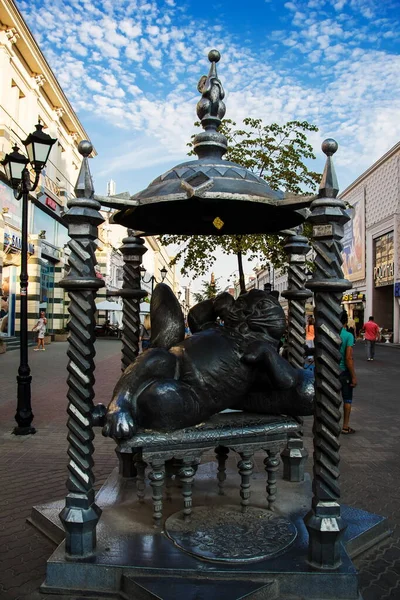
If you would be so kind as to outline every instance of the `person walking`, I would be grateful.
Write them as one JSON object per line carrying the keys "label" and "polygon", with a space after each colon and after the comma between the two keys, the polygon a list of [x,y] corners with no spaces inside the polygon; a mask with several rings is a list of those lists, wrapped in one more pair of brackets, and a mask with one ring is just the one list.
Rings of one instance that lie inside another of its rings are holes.
{"label": "person walking", "polygon": [[339,380],[341,384],[343,404],[343,419],[342,434],[354,434],[355,430],[349,426],[353,395],[353,390],[357,383],[353,356],[354,336],[347,330],[348,316],[345,310],[341,315],[342,328],[340,334],[341,341],[340,354],[340,370]]}
{"label": "person walking", "polygon": [[146,314],[144,319],[144,323],[140,325],[140,336],[139,341],[141,345],[141,350],[142,352],[148,349],[150,345],[151,333],[151,325],[150,316]]}
{"label": "person walking", "polygon": [[306,329],[306,343],[309,348],[314,348],[315,329],[314,324],[314,318],[310,315],[308,318]]}
{"label": "person walking", "polygon": [[365,323],[361,331],[365,331],[365,336],[367,355],[367,361],[374,361],[375,351],[375,344],[379,337],[379,326],[374,321],[374,317],[370,315],[368,322]]}
{"label": "person walking", "polygon": [[31,330],[38,332],[38,334],[37,347],[33,350],[36,351],[40,350],[45,351],[44,342],[45,332],[46,334],[47,319],[45,315],[45,311],[40,311],[40,317],[37,323],[33,329]]}

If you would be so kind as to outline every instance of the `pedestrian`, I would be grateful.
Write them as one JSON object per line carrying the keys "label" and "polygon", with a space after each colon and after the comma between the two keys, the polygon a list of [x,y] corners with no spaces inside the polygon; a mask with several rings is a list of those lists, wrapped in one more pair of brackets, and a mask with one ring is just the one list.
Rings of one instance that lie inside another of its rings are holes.
{"label": "pedestrian", "polygon": [[314,324],[314,319],[310,314],[308,317],[306,329],[306,345],[310,348],[314,348],[315,329]]}
{"label": "pedestrian", "polygon": [[349,316],[347,326],[347,330],[353,335],[354,339],[354,344],[356,341],[356,327],[355,320]]}
{"label": "pedestrian", "polygon": [[352,405],[353,390],[357,383],[353,357],[354,336],[347,330],[348,315],[346,311],[342,311],[341,318],[342,328],[340,334],[341,339],[340,356],[340,371],[339,380],[341,384],[342,397],[343,401],[343,419],[342,434],[352,434],[356,431],[349,426],[349,422]]}
{"label": "pedestrian", "polygon": [[148,349],[150,345],[151,333],[151,324],[150,317],[149,315],[145,315],[144,322],[140,327],[140,336],[139,340],[141,343],[142,352]]}
{"label": "pedestrian", "polygon": [[365,323],[361,331],[365,331],[365,336],[367,355],[367,361],[374,361],[375,351],[375,344],[379,337],[379,331],[380,333],[379,326],[374,321],[374,317],[370,315],[368,322]]}
{"label": "pedestrian", "polygon": [[46,334],[47,319],[45,315],[45,311],[41,310],[40,313],[40,317],[37,323],[32,330],[38,333],[37,346],[34,351],[40,350],[45,351],[44,342],[45,332]]}

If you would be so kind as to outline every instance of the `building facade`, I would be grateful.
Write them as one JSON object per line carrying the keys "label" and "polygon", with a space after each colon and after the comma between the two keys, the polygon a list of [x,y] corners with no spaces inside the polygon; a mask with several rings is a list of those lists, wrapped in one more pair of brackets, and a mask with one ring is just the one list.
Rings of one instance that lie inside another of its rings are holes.
{"label": "building facade", "polygon": [[[32,328],[37,320],[40,309],[46,309],[48,320],[48,331],[57,333],[63,329],[67,320],[64,292],[57,283],[64,277],[66,258],[65,248],[68,240],[68,231],[62,219],[68,198],[72,196],[82,158],[77,149],[78,143],[88,137],[17,8],[12,0],[0,0],[0,160],[17,145],[24,150],[21,140],[25,140],[40,119],[46,133],[57,140],[51,151],[46,168],[41,177],[37,190],[30,194],[28,210],[29,255],[28,266],[29,281],[28,294],[28,330]],[[14,335],[19,333],[19,284],[21,233],[21,202],[16,201],[4,173],[0,166],[0,283],[2,302],[1,331],[3,335]]]}
{"label": "building facade", "polygon": [[[400,141],[362,174],[339,195],[346,202],[350,219],[344,228],[343,247],[343,275],[353,286],[342,295],[342,306],[355,321],[357,336],[365,323],[371,315],[386,334],[391,334],[390,341],[400,344]],[[265,284],[270,284],[271,288],[282,293],[287,287],[287,272],[268,267],[255,270],[255,276],[247,279],[246,289],[258,288],[263,290]],[[312,314],[312,299],[306,305],[307,313]],[[287,303],[280,294],[281,305],[286,308]],[[239,295],[239,286],[235,283],[235,294]],[[312,251],[307,259],[312,261]]]}
{"label": "building facade", "polygon": [[[98,273],[105,281],[105,286],[98,291],[96,301],[98,303],[112,297],[106,292],[110,291],[115,292],[123,287],[123,257],[120,251],[124,238],[128,235],[127,228],[111,223],[113,210],[103,208],[101,212],[104,221],[99,227],[98,248],[96,252]],[[148,292],[146,302],[150,301],[153,288],[157,283],[161,282],[161,270],[166,269],[166,276],[164,282],[177,294],[179,290],[179,278],[176,266],[170,265],[172,258],[168,253],[166,248],[161,245],[157,236],[146,236],[144,240],[147,251],[143,256],[143,265],[147,272],[142,276],[141,287]],[[115,182],[112,181],[113,189],[115,194]],[[114,321],[116,316],[109,315]],[[100,202],[102,197],[98,196]]]}
{"label": "building facade", "polygon": [[352,282],[353,287],[343,295],[343,305],[356,322],[357,331],[361,330],[362,324],[372,315],[378,325],[392,334],[391,342],[400,342],[400,217],[400,141],[352,183],[340,196],[349,206],[349,212],[352,218],[345,228],[343,260],[344,276]]}

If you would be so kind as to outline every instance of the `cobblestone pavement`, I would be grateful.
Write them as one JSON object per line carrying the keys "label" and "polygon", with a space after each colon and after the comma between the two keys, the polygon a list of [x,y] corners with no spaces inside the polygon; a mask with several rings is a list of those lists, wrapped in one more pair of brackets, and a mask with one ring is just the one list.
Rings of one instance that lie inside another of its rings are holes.
{"label": "cobblestone pavement", "polygon": [[[16,390],[15,377],[18,365],[19,353],[14,351],[0,356],[0,560],[0,600],[39,600],[38,588],[44,579],[46,561],[54,549],[53,544],[26,522],[32,506],[65,496],[66,466],[66,343],[54,343],[47,347],[46,353],[29,351],[29,358],[33,376],[32,389],[32,404],[37,435],[18,438],[12,435],[16,402]],[[360,584],[364,600],[400,600],[400,516],[399,512],[400,448],[400,412],[398,407],[400,379],[400,349],[378,345],[376,361],[367,363],[362,344],[357,344],[355,352],[359,384],[356,389],[351,424],[358,432],[354,435],[342,436],[342,502],[390,517],[394,532],[391,538],[357,560],[356,565],[360,572]],[[107,403],[120,370],[120,345],[118,341],[99,340],[97,346],[96,369],[96,402]],[[97,488],[102,484],[116,464],[113,441],[98,435],[95,441],[95,467]],[[307,419],[305,435],[306,442],[311,452],[311,422]]]}

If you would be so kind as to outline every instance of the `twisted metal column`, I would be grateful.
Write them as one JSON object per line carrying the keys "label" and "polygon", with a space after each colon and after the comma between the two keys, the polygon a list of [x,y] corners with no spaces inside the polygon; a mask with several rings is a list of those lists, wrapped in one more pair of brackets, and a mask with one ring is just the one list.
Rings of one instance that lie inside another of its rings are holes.
{"label": "twisted metal column", "polygon": [[338,185],[331,156],[336,152],[338,145],[333,139],[326,139],[322,145],[322,150],[327,155],[327,159],[317,199],[311,204],[311,215],[309,219],[313,226],[314,247],[316,255],[314,276],[308,283],[308,287],[314,292],[315,308],[315,376],[316,402],[313,431],[314,451],[312,509],[305,518],[305,523],[309,533],[309,562],[314,566],[321,569],[335,569],[341,565],[341,537],[346,527],[340,515],[339,458],[341,387],[339,380],[340,344],[341,324],[340,320],[342,292],[352,286],[343,278],[341,253],[342,247],[343,226],[349,218],[346,213],[344,202],[336,197],[338,193]]}
{"label": "twisted metal column", "polygon": [[123,275],[123,286],[119,294],[123,299],[123,314],[122,351],[121,368],[123,372],[137,357],[139,350],[140,322],[140,299],[146,296],[148,293],[140,288],[141,281],[140,268],[142,257],[147,250],[144,245],[144,240],[140,237],[134,234],[133,230],[128,230],[128,236],[122,240],[123,244],[120,249],[123,255],[124,260]]}
{"label": "twisted metal column", "polygon": [[[306,312],[305,308],[306,300],[313,294],[305,288],[306,278],[306,255],[310,249],[307,238],[301,235],[300,231],[289,230],[283,232],[287,235],[284,248],[287,255],[289,264],[288,271],[288,289],[281,294],[288,299],[288,360],[293,367],[300,369],[304,369],[305,349],[305,328]],[[298,436],[294,436],[288,440],[287,446],[281,454],[283,465],[283,479],[294,482],[304,481],[305,464],[309,453],[304,447],[301,429]],[[300,426],[304,425],[301,417],[295,418]]]}
{"label": "twisted metal column", "polygon": [[83,141],[78,145],[79,152],[84,156],[75,191],[77,197],[68,201],[68,211],[65,216],[69,228],[70,242],[69,273],[59,284],[69,292],[70,302],[69,307],[70,319],[68,325],[69,332],[68,363],[68,429],[69,455],[66,505],[59,515],[66,532],[66,553],[75,557],[86,557],[94,552],[96,545],[96,526],[102,511],[95,504],[93,462],[94,445],[93,418],[94,379],[95,299],[97,290],[105,283],[96,277],[94,268],[96,263],[95,252],[98,226],[103,220],[99,212],[100,204],[93,199],[94,191],[87,158],[93,149],[89,142]]}

